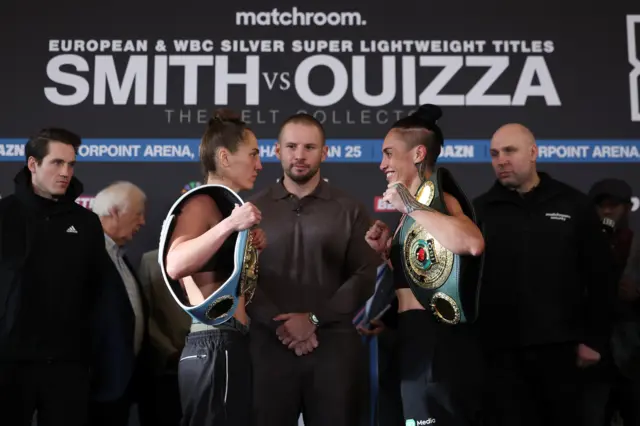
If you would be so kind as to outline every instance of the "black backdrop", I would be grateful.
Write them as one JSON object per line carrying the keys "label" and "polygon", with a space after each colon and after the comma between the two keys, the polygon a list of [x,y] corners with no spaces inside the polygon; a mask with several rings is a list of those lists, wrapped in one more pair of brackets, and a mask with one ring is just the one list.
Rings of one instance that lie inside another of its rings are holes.
{"label": "black backdrop", "polygon": [[[523,9],[505,0],[484,3],[468,2],[353,1],[347,6],[331,1],[261,3],[256,0],[227,3],[184,0],[178,3],[163,0],[101,3],[90,9],[85,2],[16,2],[2,2],[0,52],[4,60],[0,73],[0,196],[13,192],[12,178],[24,161],[21,147],[29,134],[44,126],[66,126],[85,138],[76,174],[84,182],[88,198],[114,180],[129,180],[141,186],[149,198],[147,225],[129,249],[134,258],[157,245],[160,224],[168,207],[189,183],[201,181],[196,148],[209,112],[224,105],[242,112],[260,139],[264,169],[257,182],[256,190],[275,181],[281,172],[271,150],[278,125],[285,117],[302,109],[324,121],[333,155],[322,168],[323,176],[360,199],[378,217],[394,222],[393,214],[376,210],[376,199],[387,185],[378,168],[381,140],[393,120],[410,112],[422,102],[440,103],[445,111],[440,124],[448,141],[440,162],[451,169],[471,198],[483,192],[494,182],[486,147],[491,135],[502,123],[519,122],[532,128],[543,150],[539,168],[583,190],[602,177],[622,177],[640,194],[640,112],[638,82],[640,47],[640,5],[633,1],[614,1],[593,11],[577,0],[563,3],[564,9],[548,10],[541,4]],[[333,41],[334,51],[299,52],[294,49],[303,41]],[[204,51],[191,42],[189,51],[180,52],[179,45],[187,40],[212,41],[213,49]],[[228,51],[226,40],[240,40],[255,51]],[[374,40],[379,48],[392,45],[395,51],[369,52]],[[280,42],[284,52],[268,52]],[[128,40],[135,51],[124,51]],[[155,48],[163,40],[166,50]],[[246,74],[228,77],[224,72]],[[257,43],[272,39],[271,45]]]}
{"label": "black backdrop", "polygon": [[[357,0],[346,3],[331,0],[306,2],[240,0],[232,2],[150,0],[97,2],[70,0],[54,2],[5,0],[0,8],[0,197],[13,192],[12,178],[24,162],[22,147],[28,136],[43,126],[65,126],[77,132],[85,139],[75,174],[84,182],[88,199],[114,180],[129,180],[139,185],[149,196],[147,224],[129,249],[135,262],[144,251],[156,248],[160,226],[166,210],[183,189],[200,180],[197,145],[209,112],[224,105],[240,111],[259,136],[264,167],[255,190],[276,181],[281,171],[271,152],[278,125],[286,116],[301,110],[315,114],[325,124],[332,156],[321,170],[324,176],[362,201],[375,216],[394,223],[395,214],[377,210],[376,199],[387,185],[378,169],[381,139],[394,119],[407,114],[420,103],[437,103],[445,110],[440,124],[448,141],[440,162],[451,169],[471,198],[490,187],[493,180],[486,144],[499,125],[517,121],[533,129],[542,148],[539,168],[585,191],[599,178],[616,177],[627,180],[640,196],[640,3],[634,0],[615,0],[590,8],[590,4],[571,0],[550,6],[543,2],[522,4],[506,0],[432,2]],[[296,52],[296,41],[334,41],[337,51]],[[181,40],[213,41],[212,51],[194,49],[178,52]],[[227,51],[224,40],[242,40],[255,51]],[[285,51],[272,53],[260,40],[280,40]],[[389,40],[396,51],[363,51],[375,41],[380,48]],[[227,76],[224,71],[246,73],[235,80]],[[128,41],[142,50],[124,51]],[[632,223],[640,226],[640,214],[635,210]],[[158,40],[165,42],[166,51],[156,50]],[[111,47],[96,52],[95,46]]]}

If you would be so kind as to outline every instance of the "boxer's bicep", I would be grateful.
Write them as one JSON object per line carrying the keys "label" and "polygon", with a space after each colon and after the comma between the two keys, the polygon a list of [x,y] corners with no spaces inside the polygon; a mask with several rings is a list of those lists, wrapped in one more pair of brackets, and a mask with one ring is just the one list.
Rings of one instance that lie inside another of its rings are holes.
{"label": "boxer's bicep", "polygon": [[177,217],[176,225],[173,231],[169,248],[169,254],[183,243],[199,237],[217,224],[222,220],[222,214],[211,197],[203,194],[195,196],[186,202],[182,209],[181,214]]}

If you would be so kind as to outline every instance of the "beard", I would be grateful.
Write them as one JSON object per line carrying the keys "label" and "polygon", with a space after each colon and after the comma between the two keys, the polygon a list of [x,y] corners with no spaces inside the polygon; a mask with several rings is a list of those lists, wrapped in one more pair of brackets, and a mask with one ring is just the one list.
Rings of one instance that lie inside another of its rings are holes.
{"label": "beard", "polygon": [[310,180],[317,174],[319,170],[319,166],[314,168],[310,168],[305,174],[301,175],[297,175],[292,171],[295,165],[291,165],[286,172],[287,176],[293,181],[299,184],[305,184]]}

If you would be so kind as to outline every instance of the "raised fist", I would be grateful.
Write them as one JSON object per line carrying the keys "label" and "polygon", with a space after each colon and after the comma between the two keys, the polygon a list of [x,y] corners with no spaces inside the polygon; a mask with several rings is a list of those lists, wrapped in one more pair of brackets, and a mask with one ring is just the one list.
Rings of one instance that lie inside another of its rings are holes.
{"label": "raised fist", "polygon": [[230,217],[230,220],[233,226],[236,231],[242,231],[250,228],[255,225],[259,224],[261,220],[261,213],[256,206],[248,202],[241,206],[236,205]]}
{"label": "raised fist", "polygon": [[387,249],[391,236],[391,232],[387,225],[381,221],[377,220],[376,221],[367,232],[365,235],[365,240],[373,250],[377,253],[381,255],[385,253]]}

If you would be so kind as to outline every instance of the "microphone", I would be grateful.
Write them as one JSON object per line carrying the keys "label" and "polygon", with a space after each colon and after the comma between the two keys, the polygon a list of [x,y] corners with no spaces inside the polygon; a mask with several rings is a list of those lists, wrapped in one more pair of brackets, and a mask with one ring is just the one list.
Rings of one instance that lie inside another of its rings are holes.
{"label": "microphone", "polygon": [[301,205],[299,204],[297,204],[294,209],[293,211],[296,212],[297,215],[299,215],[301,211]]}
{"label": "microphone", "polygon": [[615,221],[609,218],[606,217],[602,219],[602,231],[607,234],[613,234],[616,225]]}

